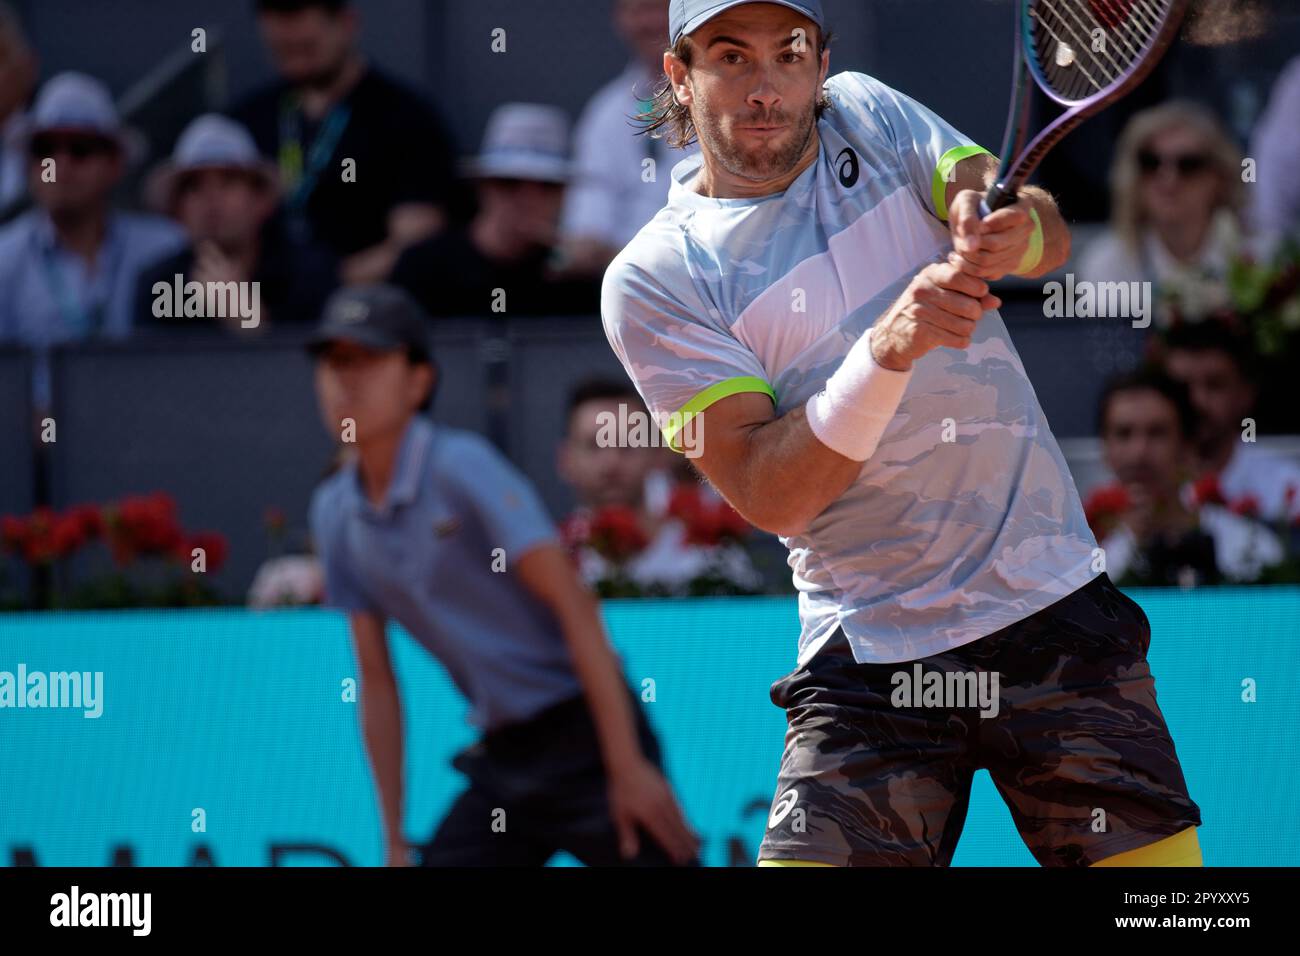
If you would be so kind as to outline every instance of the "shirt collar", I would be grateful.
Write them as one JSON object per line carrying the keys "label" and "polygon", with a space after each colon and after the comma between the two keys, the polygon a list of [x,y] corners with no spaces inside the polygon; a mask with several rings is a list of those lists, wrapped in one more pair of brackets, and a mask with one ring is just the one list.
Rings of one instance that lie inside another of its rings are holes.
{"label": "shirt collar", "polygon": [[701,209],[737,209],[752,208],[768,203],[778,201],[796,194],[813,182],[823,158],[825,148],[823,139],[816,159],[782,192],[747,198],[711,198],[696,192],[690,184],[702,170],[704,162],[703,151],[696,152],[678,162],[669,173],[671,181],[668,202],[670,206],[675,204]]}
{"label": "shirt collar", "polygon": [[373,506],[365,494],[356,457],[349,462],[350,482],[353,491],[362,507],[374,515],[388,517],[396,508],[409,505],[415,501],[419,493],[431,443],[434,436],[433,422],[420,413],[412,418],[404,432],[392,478],[383,505],[377,508]]}
{"label": "shirt collar", "polygon": [[[45,210],[38,207],[34,210],[32,236],[39,250],[44,253],[52,253],[61,249],[52,220]],[[108,215],[103,244],[103,249],[111,249],[121,238],[123,226],[118,215],[110,210]]]}

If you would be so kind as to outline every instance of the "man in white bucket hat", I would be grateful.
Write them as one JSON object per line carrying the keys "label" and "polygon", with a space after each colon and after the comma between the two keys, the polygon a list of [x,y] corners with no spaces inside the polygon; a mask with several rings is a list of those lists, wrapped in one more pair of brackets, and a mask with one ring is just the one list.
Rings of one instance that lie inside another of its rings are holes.
{"label": "man in white bucket hat", "polygon": [[[294,241],[275,212],[281,193],[278,169],[260,154],[247,128],[223,115],[207,114],[195,118],[179,136],[173,155],[151,174],[145,188],[151,206],[175,219],[186,231],[190,245],[150,267],[140,281],[137,310],[139,321],[174,327],[210,324],[213,319],[238,319],[237,327],[263,329],[269,321],[314,321],[331,289],[337,284],[337,261],[321,244]],[[218,314],[187,315],[175,307],[174,289],[191,281],[202,283],[258,283],[259,312],[255,324],[227,310],[215,310]]]}
{"label": "man in white bucket hat", "polygon": [[[35,206],[0,230],[0,341],[32,346],[43,356],[50,345],[92,337],[121,338],[131,331],[137,277],[144,266],[178,247],[183,238],[179,230],[165,219],[113,211],[111,197],[125,169],[138,152],[137,141],[122,126],[108,89],[98,80],[81,73],[65,72],[52,77],[40,90],[19,143],[27,155],[29,186]],[[43,357],[35,371],[34,390],[38,406],[50,401],[48,371]]]}

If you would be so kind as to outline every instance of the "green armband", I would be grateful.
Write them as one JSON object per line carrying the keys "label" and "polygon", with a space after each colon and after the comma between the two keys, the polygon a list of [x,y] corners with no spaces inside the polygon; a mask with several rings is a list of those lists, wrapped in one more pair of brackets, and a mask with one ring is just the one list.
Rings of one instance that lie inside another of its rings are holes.
{"label": "green armband", "polygon": [[1044,252],[1044,233],[1040,217],[1036,209],[1030,207],[1029,213],[1036,227],[1030,238],[1029,246],[1022,260],[1014,270],[1015,275],[1024,275],[1032,271],[1041,263]]}

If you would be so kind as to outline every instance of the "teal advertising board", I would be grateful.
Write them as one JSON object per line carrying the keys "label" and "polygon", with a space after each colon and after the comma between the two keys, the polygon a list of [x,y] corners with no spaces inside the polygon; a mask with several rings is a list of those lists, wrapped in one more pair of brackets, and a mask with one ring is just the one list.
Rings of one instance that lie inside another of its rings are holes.
{"label": "teal advertising board", "polygon": [[[344,619],[335,613],[315,609],[259,612],[232,610],[0,615],[0,671],[102,673],[99,717],[86,717],[84,708],[0,707],[0,864],[84,865],[377,865],[382,859],[380,822],[359,728],[359,707],[345,691],[357,674]],[[1201,843],[1207,865],[1300,866],[1300,588],[1131,591],[1153,622],[1151,660],[1161,707],[1172,730],[1191,792],[1203,811]],[[795,666],[796,606],[790,598],[607,601],[603,609],[611,636],[664,746],[669,775],[689,818],[703,838],[702,859],[708,865],[751,865],[762,836],[783,743],[784,714],[768,700],[768,686]],[[393,644],[404,703],[408,795],[405,826],[412,841],[426,839],[464,783],[448,760],[473,739],[464,704],[437,663],[398,631]],[[1034,865],[988,776],[979,774],[955,865]]]}

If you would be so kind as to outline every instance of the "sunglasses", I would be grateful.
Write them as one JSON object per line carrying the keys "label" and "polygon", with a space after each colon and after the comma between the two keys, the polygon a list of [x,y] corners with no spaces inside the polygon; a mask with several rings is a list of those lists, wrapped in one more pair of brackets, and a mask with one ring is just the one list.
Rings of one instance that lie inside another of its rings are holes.
{"label": "sunglasses", "polygon": [[65,154],[77,160],[82,160],[93,156],[105,154],[116,150],[116,145],[110,140],[102,137],[81,135],[54,135],[42,134],[33,137],[30,142],[29,153],[34,160]]}
{"label": "sunglasses", "polygon": [[1151,150],[1143,150],[1138,153],[1138,167],[1144,175],[1153,175],[1166,165],[1172,166],[1180,177],[1190,177],[1205,171],[1210,167],[1211,163],[1209,156],[1203,153],[1186,153],[1174,155],[1161,155]]}

